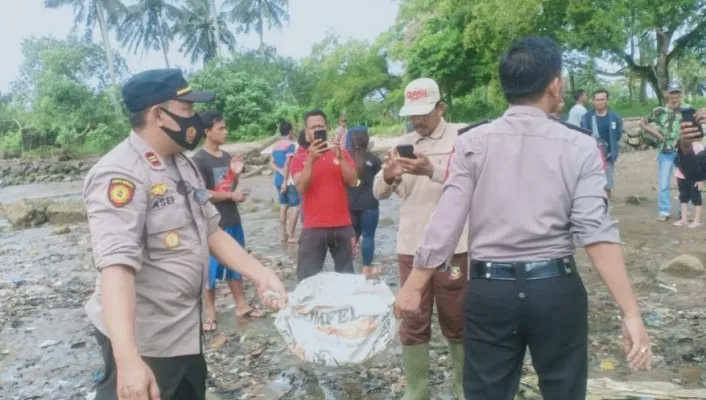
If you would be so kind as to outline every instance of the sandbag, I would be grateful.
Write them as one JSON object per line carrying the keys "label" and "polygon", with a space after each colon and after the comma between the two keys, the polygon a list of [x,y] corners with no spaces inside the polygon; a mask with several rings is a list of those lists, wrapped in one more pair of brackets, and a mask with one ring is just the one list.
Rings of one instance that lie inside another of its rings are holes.
{"label": "sandbag", "polygon": [[397,321],[393,313],[394,296],[391,290],[382,280],[369,280],[361,274],[343,274],[330,272],[319,274],[301,281],[289,297],[288,305],[279,312],[275,321],[275,325],[291,352],[300,359],[326,366],[335,366],[353,363],[360,363],[387,349],[397,336]]}

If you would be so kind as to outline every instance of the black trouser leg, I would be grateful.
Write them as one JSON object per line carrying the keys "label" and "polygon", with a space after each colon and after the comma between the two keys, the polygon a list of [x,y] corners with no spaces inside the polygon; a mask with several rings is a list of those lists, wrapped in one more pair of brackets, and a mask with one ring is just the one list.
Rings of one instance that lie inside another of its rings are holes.
{"label": "black trouser leg", "polygon": [[[199,354],[164,358],[142,357],[155,376],[162,400],[205,400],[207,368],[203,355]],[[117,370],[110,340],[100,332],[96,330],[95,335],[100,346],[105,365],[104,374],[96,389],[96,400],[117,400]]]}
{"label": "black trouser leg", "polygon": [[523,333],[524,317],[523,307],[526,305],[518,298],[515,281],[473,279],[468,284],[464,305],[464,350],[465,354],[464,375],[464,395],[467,400],[513,400],[519,386],[526,345]]}
{"label": "black trouser leg", "polygon": [[327,230],[323,228],[306,228],[301,231],[299,242],[297,272],[298,282],[315,275],[322,271],[324,262],[326,257],[327,245]]}
{"label": "black trouser leg", "polygon": [[335,272],[344,273],[353,273],[355,272],[353,264],[353,242],[355,234],[351,226],[330,228],[329,231],[328,247],[333,259]]}
{"label": "black trouser leg", "polygon": [[587,374],[587,341],[588,325],[587,314],[588,310],[586,290],[578,273],[574,272],[569,276],[531,281],[527,282],[528,292],[526,300],[532,315],[528,320],[528,343],[534,367],[539,377],[539,384],[544,400],[583,400],[586,396]]}

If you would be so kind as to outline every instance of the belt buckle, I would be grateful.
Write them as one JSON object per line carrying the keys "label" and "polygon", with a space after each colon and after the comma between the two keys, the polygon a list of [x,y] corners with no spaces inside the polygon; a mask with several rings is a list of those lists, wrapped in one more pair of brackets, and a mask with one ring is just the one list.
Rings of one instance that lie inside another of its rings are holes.
{"label": "belt buckle", "polygon": [[572,258],[567,256],[562,259],[563,263],[564,271],[566,274],[567,275],[571,275],[573,271],[572,270],[572,266],[573,264],[571,259]]}

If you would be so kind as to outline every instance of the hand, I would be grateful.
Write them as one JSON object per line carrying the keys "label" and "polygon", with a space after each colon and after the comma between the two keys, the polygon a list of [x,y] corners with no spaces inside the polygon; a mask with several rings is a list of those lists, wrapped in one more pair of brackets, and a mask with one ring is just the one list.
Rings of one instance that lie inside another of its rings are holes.
{"label": "hand", "polygon": [[[681,134],[679,142],[682,152],[687,153],[693,150],[692,144],[697,141],[701,141],[701,135],[699,131],[699,127],[689,122],[681,122]],[[696,124],[706,124],[706,107],[698,110],[695,116],[695,120]]]}
{"label": "hand", "polygon": [[400,290],[395,300],[394,307],[394,313],[397,318],[412,318],[420,315],[421,313],[420,306],[421,308],[421,292],[410,289],[405,285]]}
{"label": "hand", "polygon": [[329,148],[333,151],[334,155],[334,159],[340,162],[342,159],[342,152],[340,144],[340,142],[336,141],[333,141],[329,142]]}
{"label": "hand", "polygon": [[698,182],[696,183],[696,187],[699,191],[703,191],[704,183],[705,182]]}
{"label": "hand", "polygon": [[280,193],[282,194],[286,194],[288,188],[287,183],[283,183],[280,188]]}
{"label": "hand", "polygon": [[271,309],[277,310],[287,305],[288,299],[286,291],[282,282],[272,271],[268,270],[267,279],[259,283],[257,289],[263,304]]}
{"label": "hand", "polygon": [[428,158],[421,152],[415,151],[416,159],[404,158],[398,158],[397,162],[403,166],[404,172],[412,174],[417,175],[427,176],[431,178],[434,170],[433,166]]}
{"label": "hand", "polygon": [[626,354],[628,364],[632,370],[636,370],[643,369],[650,370],[652,355],[651,346],[647,332],[640,315],[635,317],[624,317],[622,323],[622,328],[624,340],[624,350]]}
{"label": "hand", "polygon": [[362,267],[362,274],[367,277],[370,278],[376,278],[380,276],[381,272],[379,268],[373,267]]}
{"label": "hand", "polygon": [[117,363],[117,392],[119,400],[160,400],[160,392],[154,374],[141,357],[137,356],[128,360]]}
{"label": "hand", "polygon": [[236,191],[231,192],[231,198],[233,202],[239,203],[243,202],[246,200],[246,196],[243,192],[239,191],[236,190]]}
{"label": "hand", "polygon": [[239,174],[243,171],[245,163],[245,158],[243,153],[237,153],[231,160],[230,166],[233,172],[237,174]]}
{"label": "hand", "polygon": [[313,161],[317,159],[328,150],[327,143],[318,139],[310,145],[307,151],[309,160]]}
{"label": "hand", "polygon": [[394,148],[389,151],[385,154],[383,161],[383,177],[388,183],[401,177],[404,172],[404,170],[401,164],[397,162],[397,156],[396,151]]}

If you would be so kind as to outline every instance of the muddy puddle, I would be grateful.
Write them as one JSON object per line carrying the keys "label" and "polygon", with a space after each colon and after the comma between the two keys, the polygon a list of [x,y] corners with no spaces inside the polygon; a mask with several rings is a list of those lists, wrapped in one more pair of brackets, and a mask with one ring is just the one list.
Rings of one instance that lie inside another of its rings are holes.
{"label": "muddy puddle", "polygon": [[[92,291],[95,277],[85,224],[71,226],[69,233],[56,235],[49,226],[19,231],[2,230],[0,241],[0,399],[91,399],[95,382],[100,378],[102,365],[91,327],[84,316],[83,305]],[[622,186],[619,173],[613,213],[620,221],[631,275],[635,280],[649,330],[653,338],[656,358],[652,372],[631,373],[625,366],[620,333],[619,312],[583,253],[578,258],[590,298],[590,378],[609,378],[615,381],[673,383],[684,389],[703,389],[706,376],[706,279],[671,281],[658,274],[659,266],[681,252],[695,253],[706,249],[706,230],[696,233],[653,222],[654,194],[650,186],[631,179]],[[258,320],[236,320],[234,306],[227,288],[220,285],[217,300],[219,311],[218,330],[206,336],[210,396],[214,399],[261,399],[382,400],[399,398],[404,385],[399,345],[363,365],[340,368],[322,368],[299,361],[289,354],[273,326],[274,314]],[[243,186],[252,189],[251,199],[241,206],[248,249],[282,277],[290,290],[295,284],[295,249],[280,245],[277,206],[272,200],[274,192],[270,177],[256,177],[243,181]],[[398,200],[392,199],[381,202],[381,221],[377,232],[376,261],[383,269],[385,281],[397,292],[395,242]],[[433,330],[431,380],[435,400],[453,399],[449,391],[450,362],[445,343],[436,324]],[[49,191],[43,186],[12,187],[0,189],[0,202],[12,202],[24,197],[57,196],[61,198],[79,198],[81,182],[55,184]],[[528,361],[521,398],[540,399]],[[638,206],[625,204],[625,197],[634,194],[645,196],[650,201]],[[624,395],[601,398],[662,398],[657,395],[646,397]],[[248,296],[255,302],[255,293],[248,284]],[[631,168],[638,172],[641,168],[637,161]],[[329,258],[326,269],[333,269]]]}

